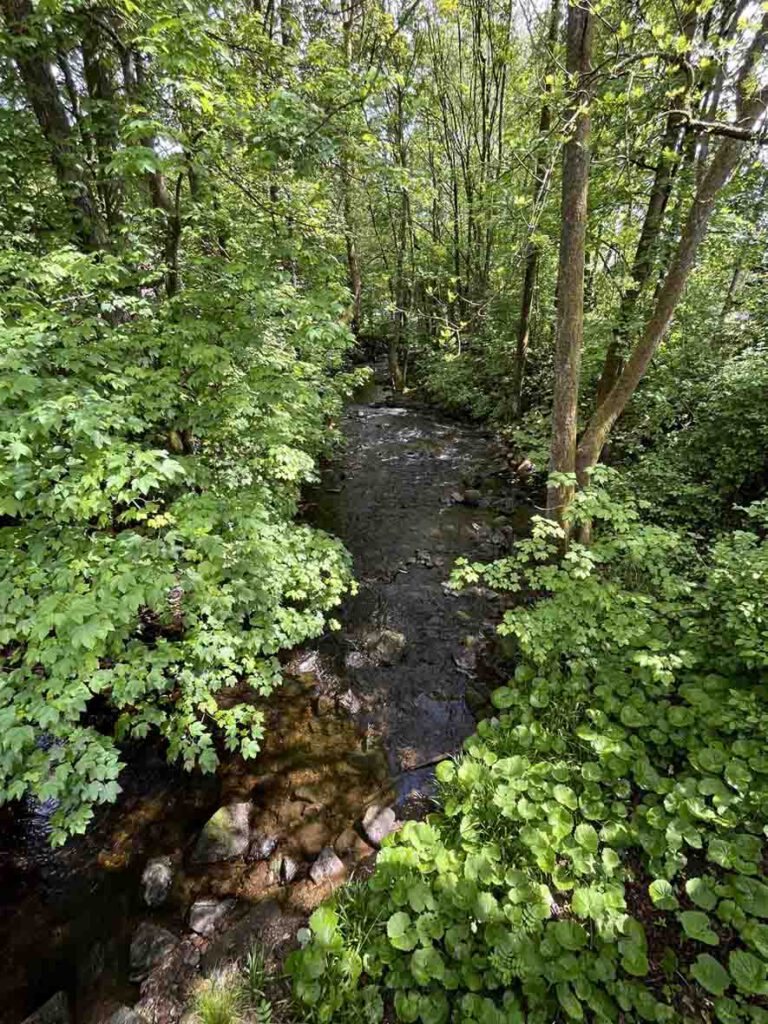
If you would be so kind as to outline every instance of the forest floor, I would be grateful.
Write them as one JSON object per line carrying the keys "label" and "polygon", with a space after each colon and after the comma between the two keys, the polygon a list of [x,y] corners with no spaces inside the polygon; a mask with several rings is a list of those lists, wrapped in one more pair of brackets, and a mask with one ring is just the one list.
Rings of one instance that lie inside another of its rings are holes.
{"label": "forest floor", "polygon": [[[397,399],[376,384],[345,411],[342,428],[346,443],[324,472],[321,483],[308,494],[303,513],[306,520],[339,536],[351,552],[359,591],[341,609],[342,628],[312,647],[293,653],[286,665],[287,683],[270,703],[263,750],[256,762],[226,761],[216,781],[187,777],[163,767],[156,750],[144,751],[126,771],[122,798],[103,814],[90,834],[53,853],[45,845],[45,809],[31,808],[0,836],[1,909],[6,923],[3,978],[0,984],[0,1023],[16,1024],[58,990],[66,992],[78,1023],[105,1021],[117,1004],[136,1004],[157,1021],[179,1019],[193,978],[228,956],[239,954],[253,935],[290,945],[303,918],[339,879],[316,885],[308,875],[320,850],[334,848],[350,877],[367,869],[375,851],[360,822],[371,803],[401,818],[420,815],[429,806],[434,764],[460,749],[497,678],[495,666],[499,658],[494,626],[501,612],[488,592],[470,589],[457,596],[445,583],[455,558],[490,559],[506,551],[531,512],[510,489],[504,462],[494,459],[492,439],[476,427],[452,421],[414,401]],[[269,860],[245,856],[219,863],[195,864],[191,856],[203,825],[216,807],[239,802],[251,804],[251,835],[276,843]],[[170,934],[176,943],[139,985],[131,981],[130,945],[138,927],[149,924]],[[170,856],[174,881],[167,901],[154,911],[142,903],[140,877],[148,858]],[[224,905],[226,913],[213,935],[200,936],[189,929],[189,908],[198,899]]]}

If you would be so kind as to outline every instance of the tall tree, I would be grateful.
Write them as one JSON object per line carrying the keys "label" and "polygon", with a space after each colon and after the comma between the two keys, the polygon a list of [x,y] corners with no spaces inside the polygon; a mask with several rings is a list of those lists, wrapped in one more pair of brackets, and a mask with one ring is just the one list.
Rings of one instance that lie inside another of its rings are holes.
{"label": "tall tree", "polygon": [[[594,15],[589,2],[571,4],[568,11],[566,50],[566,67],[569,81],[568,138],[564,147],[562,181],[562,216],[557,289],[557,308],[550,472],[556,474],[575,475],[578,402],[584,315],[584,281],[591,124],[591,66],[594,29]],[[561,480],[548,487],[547,504],[549,517],[561,520],[573,493],[573,485]]]}

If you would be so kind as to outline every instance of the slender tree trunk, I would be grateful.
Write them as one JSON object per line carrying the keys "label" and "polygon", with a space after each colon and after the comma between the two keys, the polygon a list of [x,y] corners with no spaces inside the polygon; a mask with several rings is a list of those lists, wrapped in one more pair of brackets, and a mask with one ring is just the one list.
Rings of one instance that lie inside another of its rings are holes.
{"label": "slender tree trunk", "polygon": [[[570,90],[569,117],[571,122],[569,138],[564,147],[562,197],[562,224],[559,256],[552,434],[550,453],[550,473],[575,474],[578,397],[583,331],[584,276],[591,123],[589,105],[591,97],[589,81],[593,32],[593,13],[588,3],[571,5],[568,10],[566,59]],[[547,504],[548,516],[562,523],[574,489],[570,483],[559,482],[548,486]]]}
{"label": "slender tree trunk", "polygon": [[[622,295],[616,323],[597,387],[597,400],[599,404],[612,388],[623,369],[626,347],[639,297],[651,274],[654,256],[672,189],[683,136],[679,115],[670,114],[667,119],[667,126],[663,137],[650,195],[630,274],[632,282]],[[670,153],[675,153],[675,159],[670,159]]]}
{"label": "slender tree trunk", "polygon": [[[348,148],[348,142],[346,137],[342,144],[341,163],[342,205],[343,211],[345,243],[349,286],[352,294],[352,305],[351,328],[356,337],[360,334],[362,291],[362,280],[354,221],[352,195],[352,178]],[[343,23],[344,52],[347,72],[349,73],[352,65],[352,36],[356,11],[355,0],[350,0],[349,12]]]}
{"label": "slender tree trunk", "polygon": [[547,167],[547,150],[545,139],[551,124],[551,111],[548,98],[551,91],[550,78],[554,70],[555,52],[560,20],[560,0],[552,0],[547,35],[547,60],[544,71],[544,98],[540,112],[539,129],[539,148],[534,171],[530,233],[526,249],[525,266],[521,298],[521,306],[516,339],[516,350],[512,398],[513,416],[520,417],[522,409],[522,390],[530,336],[530,323],[540,255],[540,247],[534,236],[539,209],[545,187]]}

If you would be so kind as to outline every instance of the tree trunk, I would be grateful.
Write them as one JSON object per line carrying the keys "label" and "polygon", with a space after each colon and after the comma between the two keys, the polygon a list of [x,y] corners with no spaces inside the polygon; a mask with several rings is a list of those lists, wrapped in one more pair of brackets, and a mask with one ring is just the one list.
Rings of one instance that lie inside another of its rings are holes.
{"label": "tree trunk", "polygon": [[539,129],[539,150],[535,164],[532,197],[532,209],[529,239],[527,243],[520,312],[516,340],[516,351],[512,398],[513,414],[518,419],[522,410],[522,389],[530,337],[530,323],[540,255],[540,247],[533,237],[540,203],[544,192],[547,166],[547,148],[544,140],[551,126],[551,112],[548,98],[551,91],[550,78],[554,70],[555,52],[560,20],[560,0],[552,0],[547,37],[548,58],[544,70],[544,98],[540,112]]}
{"label": "tree trunk", "polygon": [[[593,14],[589,5],[579,6],[573,4],[568,10],[566,63],[570,82],[569,116],[571,121],[569,138],[564,147],[562,197],[562,221],[559,257],[552,434],[550,453],[550,473],[575,474],[578,396],[583,330],[584,275],[589,167],[590,120],[589,103],[591,98],[589,81],[593,32]],[[562,523],[573,492],[573,485],[559,482],[548,486],[547,503],[548,516]]]}

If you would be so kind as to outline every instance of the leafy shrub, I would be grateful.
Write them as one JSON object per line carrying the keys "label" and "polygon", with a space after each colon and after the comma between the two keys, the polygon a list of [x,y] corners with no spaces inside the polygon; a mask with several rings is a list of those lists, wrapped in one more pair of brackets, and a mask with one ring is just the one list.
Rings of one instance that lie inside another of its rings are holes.
{"label": "leafy shrub", "polygon": [[[764,742],[768,721],[764,675],[768,660],[765,590],[768,579],[768,546],[757,531],[726,535],[700,556],[686,537],[642,522],[634,505],[616,501],[602,485],[580,495],[574,516],[597,524],[597,540],[590,550],[575,544],[558,560],[559,528],[542,518],[512,557],[489,566],[463,563],[454,578],[457,585],[482,577],[497,589],[545,598],[508,609],[502,627],[520,646],[515,678],[493,695],[499,715],[481,723],[458,760],[438,766],[441,811],[420,823],[409,822],[383,846],[364,901],[356,895],[355,929],[347,923],[343,894],[316,919],[304,948],[290,964],[297,996],[315,1021],[334,1020],[337,1005],[354,1005],[373,985],[392,999],[398,1021],[447,1022],[658,1021],[764,1022],[768,1016],[768,885],[764,865],[768,771]],[[341,985],[337,975],[365,924],[367,937],[354,978]],[[751,510],[757,524],[764,521],[765,507]]]}
{"label": "leafy shrub", "polygon": [[[331,289],[321,300],[260,267],[201,261],[180,299],[157,306],[150,292],[141,299],[136,275],[124,263],[63,251],[41,259],[6,259],[0,266],[5,291],[0,366],[1,451],[0,456],[0,651],[0,801],[31,796],[58,801],[52,820],[54,843],[86,828],[94,804],[116,797],[120,741],[156,731],[167,740],[169,756],[210,772],[217,764],[216,737],[248,758],[258,750],[263,713],[251,702],[224,708],[216,696],[224,688],[246,680],[255,695],[267,695],[280,680],[277,652],[319,633],[349,584],[348,557],[339,543],[319,531],[291,523],[301,483],[313,477],[315,457],[328,442],[327,424],[353,380],[338,371],[348,339]],[[106,710],[115,729],[98,726],[93,712]]]}

